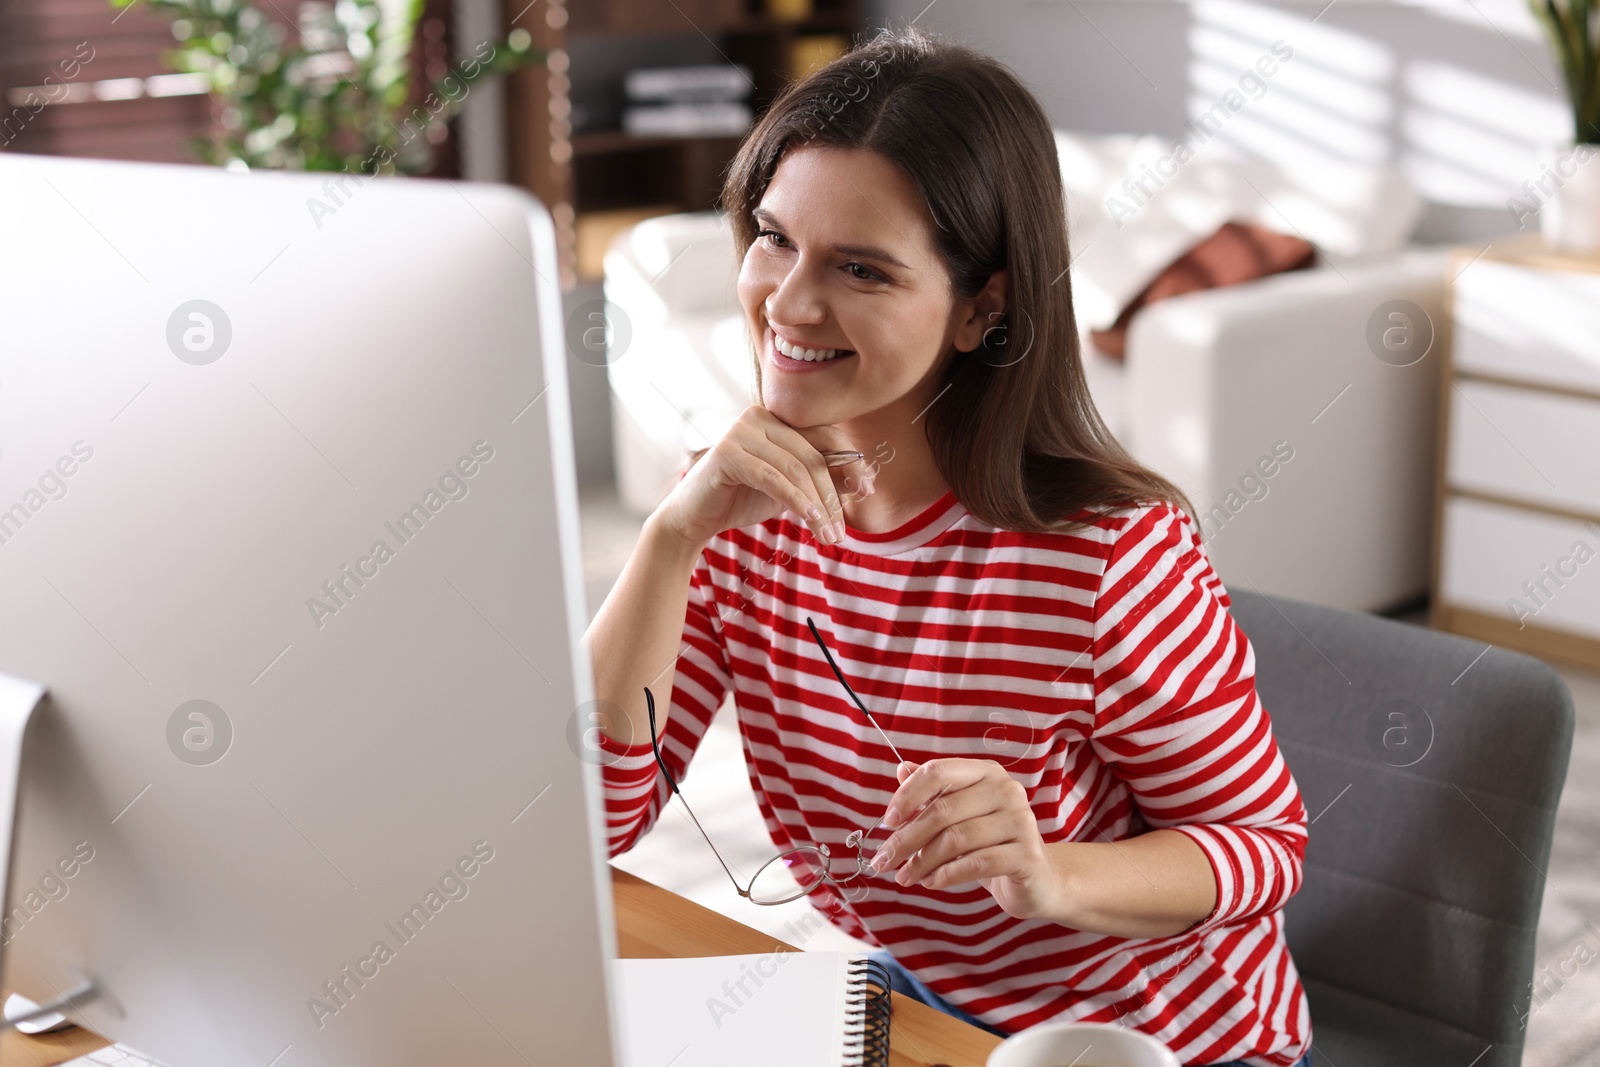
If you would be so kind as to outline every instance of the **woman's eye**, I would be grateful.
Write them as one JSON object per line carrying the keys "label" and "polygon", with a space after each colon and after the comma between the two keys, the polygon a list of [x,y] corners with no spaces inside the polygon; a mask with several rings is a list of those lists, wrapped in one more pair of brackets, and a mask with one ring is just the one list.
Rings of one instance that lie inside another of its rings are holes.
{"label": "woman's eye", "polygon": [[866,281],[877,281],[882,279],[876,273],[856,262],[846,263],[846,268],[851,274],[853,278]]}
{"label": "woman's eye", "polygon": [[757,231],[756,236],[758,238],[767,237],[772,239],[774,244],[781,248],[787,248],[786,238],[784,238],[776,231],[768,229],[762,229]]}

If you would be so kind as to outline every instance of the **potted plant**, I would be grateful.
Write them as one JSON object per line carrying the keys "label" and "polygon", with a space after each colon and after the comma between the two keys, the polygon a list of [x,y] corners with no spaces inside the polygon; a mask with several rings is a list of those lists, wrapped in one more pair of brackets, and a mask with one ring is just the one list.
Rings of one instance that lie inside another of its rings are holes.
{"label": "potted plant", "polygon": [[[247,0],[149,0],[149,7],[170,17],[178,48],[163,57],[175,70],[203,75],[218,109],[211,137],[194,145],[200,159],[235,169],[264,168],[380,174],[424,174],[433,168],[435,146],[445,138],[447,121],[459,111],[473,84],[483,77],[545,60],[545,54],[531,48],[531,35],[518,28],[500,42],[479,42],[471,56],[450,67],[434,60],[427,90],[416,84],[414,52],[423,0],[346,0],[300,3],[294,34]],[[108,0],[113,7],[126,8],[140,0]]]}
{"label": "potted plant", "polygon": [[1600,93],[1600,4],[1594,0],[1529,0],[1533,13],[1544,28],[1565,81],[1573,111],[1574,140],[1556,147],[1540,185],[1546,198],[1540,209],[1541,233],[1547,243],[1573,252],[1600,253],[1600,158]]}

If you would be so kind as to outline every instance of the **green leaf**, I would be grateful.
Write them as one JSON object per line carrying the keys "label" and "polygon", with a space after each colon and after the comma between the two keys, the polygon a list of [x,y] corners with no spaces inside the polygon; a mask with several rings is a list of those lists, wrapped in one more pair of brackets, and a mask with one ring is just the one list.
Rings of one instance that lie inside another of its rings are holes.
{"label": "green leaf", "polygon": [[[172,19],[178,47],[163,53],[162,62],[171,69],[201,74],[227,123],[219,121],[209,140],[195,142],[196,156],[220,165],[236,158],[251,167],[314,170],[362,169],[365,173],[422,173],[432,166],[434,151],[424,132],[430,125],[448,121],[465,101],[465,89],[482,76],[545,61],[546,53],[532,49],[525,31],[496,45],[488,61],[477,64],[471,75],[457,66],[420,105],[411,103],[417,28],[424,12],[423,0],[343,0],[327,9],[316,26],[291,44],[288,30],[247,0],[147,0],[147,7]],[[141,0],[107,0],[113,8],[126,8]],[[312,46],[326,37],[327,48]],[[277,0],[266,1],[281,14]]]}

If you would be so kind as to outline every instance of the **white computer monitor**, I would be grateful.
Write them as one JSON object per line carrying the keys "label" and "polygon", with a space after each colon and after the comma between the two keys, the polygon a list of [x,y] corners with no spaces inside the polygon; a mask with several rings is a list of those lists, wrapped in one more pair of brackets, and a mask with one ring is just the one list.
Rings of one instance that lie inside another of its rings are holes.
{"label": "white computer monitor", "polygon": [[[41,158],[0,153],[0,673],[46,687],[26,736],[3,936],[4,984],[43,1003],[93,984],[68,1017],[176,1067],[325,1067],[612,1063],[606,968],[615,948],[596,770],[569,734],[591,698],[574,473],[552,227],[542,206],[512,187]],[[0,734],[33,706],[25,685],[0,685]]]}

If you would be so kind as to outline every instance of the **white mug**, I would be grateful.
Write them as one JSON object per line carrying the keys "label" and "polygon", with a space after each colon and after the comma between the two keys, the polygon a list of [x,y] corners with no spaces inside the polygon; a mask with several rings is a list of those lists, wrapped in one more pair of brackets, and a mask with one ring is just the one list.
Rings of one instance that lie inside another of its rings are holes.
{"label": "white mug", "polygon": [[1182,1067],[1173,1053],[1157,1040],[1141,1032],[1114,1025],[1079,1023],[1044,1023],[1029,1028],[1004,1040],[988,1057],[985,1067]]}

